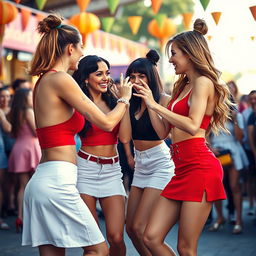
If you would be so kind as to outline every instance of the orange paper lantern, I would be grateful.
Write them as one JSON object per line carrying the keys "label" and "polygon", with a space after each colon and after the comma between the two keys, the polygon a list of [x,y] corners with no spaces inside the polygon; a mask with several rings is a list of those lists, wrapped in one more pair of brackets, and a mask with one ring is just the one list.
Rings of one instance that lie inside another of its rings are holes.
{"label": "orange paper lantern", "polygon": [[156,20],[154,19],[149,23],[148,28],[148,32],[155,37],[159,39],[162,39],[167,38],[173,35],[176,31],[176,26],[173,21],[169,18],[166,18],[161,28],[158,25]]}
{"label": "orange paper lantern", "polygon": [[0,1],[0,25],[8,24],[10,22],[15,19],[18,13],[18,12],[17,8],[13,5],[7,2]]}
{"label": "orange paper lantern", "polygon": [[159,10],[162,4],[162,0],[151,0],[151,7],[152,9],[155,14],[158,13]]}
{"label": "orange paper lantern", "polygon": [[28,9],[26,9],[22,8],[21,11],[21,18],[22,30],[25,30],[29,21],[31,15],[31,11]]}
{"label": "orange paper lantern", "polygon": [[138,30],[140,26],[142,21],[142,17],[140,16],[132,16],[128,17],[128,22],[131,29],[133,35],[136,35],[138,32]]}
{"label": "orange paper lantern", "polygon": [[212,12],[211,14],[214,20],[216,25],[218,25],[220,18],[222,13],[220,12]]}
{"label": "orange paper lantern", "polygon": [[85,11],[87,7],[90,2],[90,0],[76,0],[78,5],[80,9],[80,12],[85,12]]}
{"label": "orange paper lantern", "polygon": [[183,13],[182,15],[183,17],[183,21],[184,27],[188,30],[190,27],[191,22],[193,14],[194,13]]}
{"label": "orange paper lantern", "polygon": [[100,22],[99,18],[95,15],[91,13],[82,12],[82,13],[72,16],[69,21],[74,25],[77,27],[83,38],[84,43],[85,42],[87,35],[100,28]]}

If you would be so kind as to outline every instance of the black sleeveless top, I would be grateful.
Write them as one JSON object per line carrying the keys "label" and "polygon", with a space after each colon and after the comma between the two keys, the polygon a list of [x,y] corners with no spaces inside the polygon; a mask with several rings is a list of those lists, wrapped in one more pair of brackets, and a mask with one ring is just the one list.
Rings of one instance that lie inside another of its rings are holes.
{"label": "black sleeveless top", "polygon": [[140,140],[153,141],[160,140],[159,136],[158,136],[153,127],[151,123],[150,117],[147,109],[146,108],[142,115],[138,120],[136,119],[134,113],[132,113],[130,112],[131,123],[132,129],[132,139],[135,140]]}

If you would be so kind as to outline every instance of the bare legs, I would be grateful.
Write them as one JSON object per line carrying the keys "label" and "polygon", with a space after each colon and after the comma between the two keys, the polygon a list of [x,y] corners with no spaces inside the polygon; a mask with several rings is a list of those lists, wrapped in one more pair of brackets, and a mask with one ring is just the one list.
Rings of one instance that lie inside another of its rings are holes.
{"label": "bare legs", "polygon": [[[126,256],[126,249],[125,244],[123,238],[124,227],[125,221],[125,200],[123,196],[117,195],[116,196],[112,196],[104,198],[99,199],[105,218],[106,225],[107,239],[110,245],[110,256]],[[98,217],[96,211],[96,198],[88,195],[82,194],[81,196],[84,201],[90,210],[96,221],[98,222]]]}
{"label": "bare legs", "polygon": [[197,255],[197,246],[199,237],[207,219],[211,209],[212,203],[205,201],[205,193],[201,202],[183,202],[171,200],[161,197],[157,204],[154,208],[148,224],[144,234],[144,241],[153,256],[174,256],[175,254],[171,248],[163,242],[169,230],[179,221],[178,243],[177,248],[180,255],[185,256],[193,256]]}
{"label": "bare legs", "polygon": [[143,241],[143,235],[155,202],[159,200],[161,190],[152,188],[147,188],[143,189],[136,187],[132,186],[131,190],[129,194],[127,210],[126,230],[136,249],[141,256],[151,256],[150,252],[145,245]]}

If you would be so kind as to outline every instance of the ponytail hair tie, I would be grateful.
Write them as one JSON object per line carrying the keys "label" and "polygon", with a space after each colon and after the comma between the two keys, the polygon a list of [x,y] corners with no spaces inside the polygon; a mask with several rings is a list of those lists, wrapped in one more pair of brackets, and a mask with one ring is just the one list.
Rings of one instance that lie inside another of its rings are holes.
{"label": "ponytail hair tie", "polygon": [[62,26],[62,24],[61,24],[57,26],[56,25],[56,29],[60,29]]}

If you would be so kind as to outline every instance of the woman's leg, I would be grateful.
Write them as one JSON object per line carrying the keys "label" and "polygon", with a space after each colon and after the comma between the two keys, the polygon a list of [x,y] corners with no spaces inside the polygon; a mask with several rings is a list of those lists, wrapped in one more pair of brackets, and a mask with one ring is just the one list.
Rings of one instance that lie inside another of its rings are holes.
{"label": "woman's leg", "polygon": [[236,213],[236,225],[241,225],[242,223],[242,200],[241,191],[239,183],[239,170],[238,172],[235,168],[231,168],[229,171],[230,186],[233,196]]}
{"label": "woman's leg", "polygon": [[[143,239],[143,235],[150,216],[152,210],[155,203],[159,200],[160,196],[161,190],[152,188],[145,188],[141,196],[140,195],[140,200],[137,205],[135,213],[133,215],[133,219],[132,223],[129,223],[129,229],[128,233],[131,238],[134,245],[141,256],[150,256],[151,254],[147,248],[144,244]],[[132,198],[130,198],[131,202]]]}
{"label": "woman's leg", "polygon": [[107,239],[110,245],[110,251],[109,255],[112,256],[125,256],[126,254],[126,249],[123,237],[124,233],[125,217],[125,200],[124,196],[118,195],[114,196],[112,196],[100,199],[100,204],[102,208],[105,218],[106,227]]}
{"label": "woman's leg", "polygon": [[107,246],[106,242],[102,242],[102,243],[95,245],[89,246],[82,248],[84,249],[84,253],[83,256],[108,256],[109,254],[108,246]]}
{"label": "woman's leg", "polygon": [[146,229],[144,233],[144,242],[147,247],[150,251],[152,256],[172,256],[176,255],[174,251],[166,244],[164,242],[166,236],[170,230],[178,221],[180,212],[181,202],[167,199],[167,198],[160,196],[159,200],[155,205],[150,216]]}
{"label": "woman's leg", "polygon": [[20,173],[18,174],[19,184],[19,188],[17,197],[18,205],[18,219],[19,217],[22,221],[23,216],[22,211],[23,213],[23,199],[25,188],[30,178],[29,172],[25,172],[27,173]]}
{"label": "woman's leg", "polygon": [[212,207],[212,203],[206,201],[206,192],[203,196],[202,202],[191,202],[183,201],[181,207],[179,223],[178,244],[177,248],[180,255],[185,256],[197,256],[197,247],[199,238],[206,221],[210,212]]}
{"label": "woman's leg", "polygon": [[64,256],[65,254],[65,248],[62,248],[56,247],[52,245],[42,245],[37,248],[39,248],[39,252],[40,256]]}
{"label": "woman's leg", "polygon": [[97,199],[95,197],[85,194],[80,194],[81,197],[89,209],[97,223],[98,223],[98,218],[96,208],[96,203]]}

